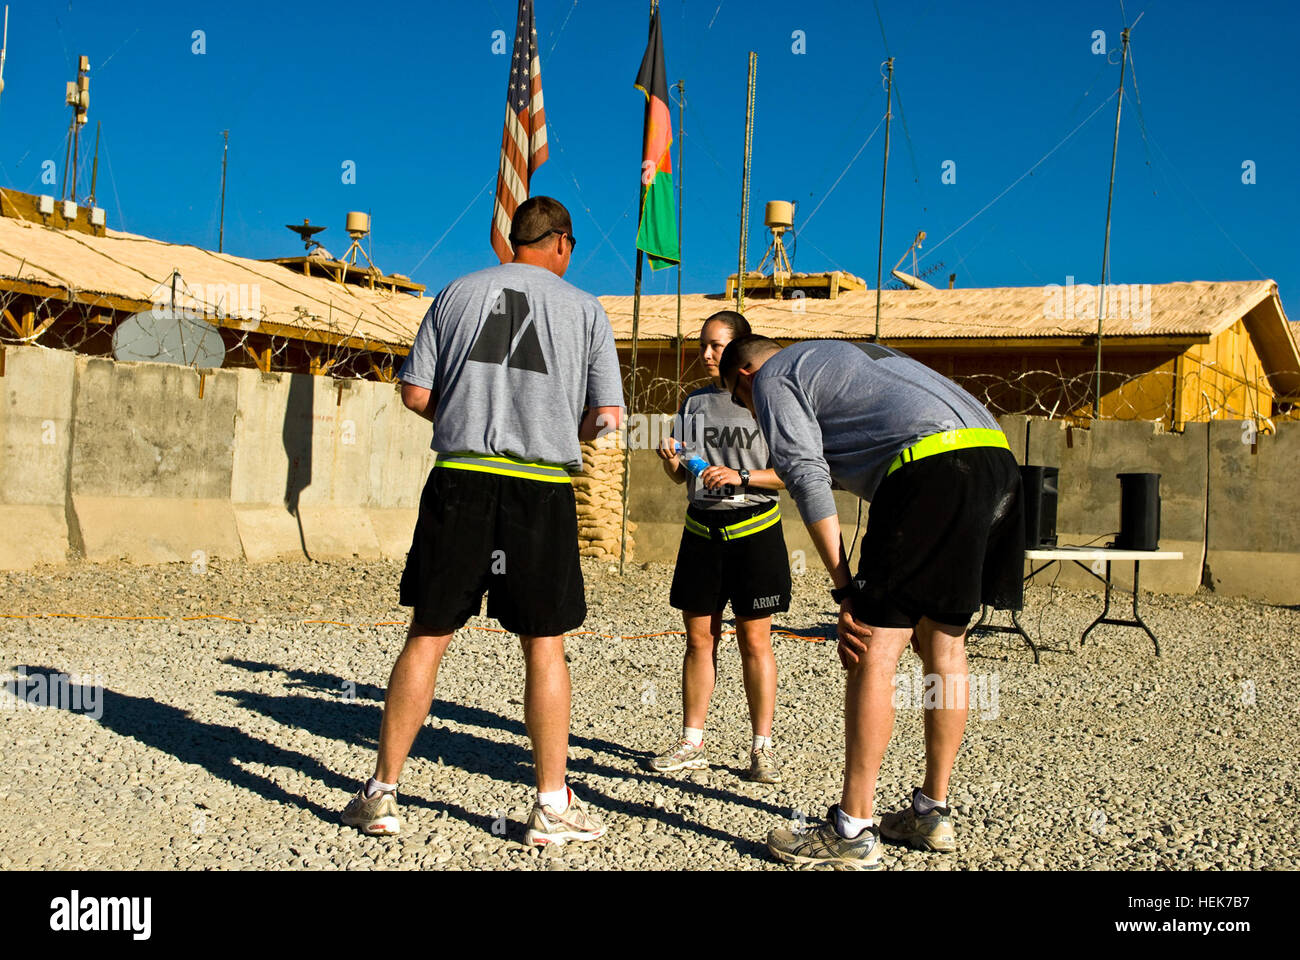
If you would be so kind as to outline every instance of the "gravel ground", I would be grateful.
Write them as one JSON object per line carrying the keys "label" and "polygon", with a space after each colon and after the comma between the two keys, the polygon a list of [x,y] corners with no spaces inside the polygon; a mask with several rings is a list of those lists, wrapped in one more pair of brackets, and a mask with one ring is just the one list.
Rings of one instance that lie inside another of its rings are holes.
{"label": "gravel ground", "polygon": [[[666,601],[670,565],[632,566],[625,579],[588,562],[589,632],[569,641],[574,697],[569,782],[606,817],[610,834],[600,841],[537,852],[521,844],[532,795],[531,757],[522,721],[523,659],[514,638],[469,628],[457,636],[442,666],[437,701],[403,774],[401,836],[371,839],[339,824],[338,813],[372,767],[385,684],[403,635],[404,611],[395,604],[398,564],[248,564],[214,561],[205,566],[84,565],[32,574],[0,574],[0,663],[9,687],[0,696],[0,725],[8,748],[0,779],[0,868],[183,869],[491,868],[496,869],[776,869],[762,842],[769,828],[803,816],[815,822],[838,797],[842,762],[842,679],[833,644],[780,636],[775,642],[779,680],[775,745],[786,779],[774,787],[743,782],[749,737],[738,656],[726,643],[710,715],[711,770],[685,775],[651,774],[644,762],[672,742],[680,728],[680,636],[617,640],[681,627]],[[1140,631],[1103,626],[1079,649],[1076,637],[1101,607],[1099,594],[1033,588],[1024,621],[1047,647],[1038,667],[1016,637],[992,634],[971,643],[972,710],[950,791],[960,850],[947,856],[886,846],[887,869],[1300,869],[1300,817],[1296,817],[1300,610],[1212,596],[1144,598],[1144,614],[1163,642],[1159,660]],[[907,650],[900,666],[900,709],[877,793],[877,814],[898,805],[921,776],[921,712],[912,696],[919,661]],[[823,575],[797,577],[794,607],[777,626],[824,637],[833,629]],[[38,680],[62,672],[102,697],[41,709]],[[160,620],[88,619],[87,614]]]}

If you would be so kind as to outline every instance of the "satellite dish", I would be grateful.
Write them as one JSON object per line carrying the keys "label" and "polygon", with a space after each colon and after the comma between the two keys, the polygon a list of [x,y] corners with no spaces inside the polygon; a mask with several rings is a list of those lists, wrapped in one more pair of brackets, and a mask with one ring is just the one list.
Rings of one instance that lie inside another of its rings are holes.
{"label": "satellite dish", "polygon": [[218,328],[209,323],[177,310],[165,309],[159,310],[152,309],[129,315],[113,332],[113,355],[116,360],[132,362],[160,362],[207,369],[221,368],[227,350]]}

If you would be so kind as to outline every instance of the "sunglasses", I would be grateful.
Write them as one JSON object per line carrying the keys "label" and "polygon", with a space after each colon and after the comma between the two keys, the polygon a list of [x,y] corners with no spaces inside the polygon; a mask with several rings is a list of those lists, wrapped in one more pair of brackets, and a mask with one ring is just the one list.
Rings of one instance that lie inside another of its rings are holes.
{"label": "sunglasses", "polygon": [[567,237],[570,243],[570,252],[576,251],[576,237],[570,233],[557,229],[552,229],[533,239],[525,241],[513,240],[512,242],[514,246],[525,246],[530,245],[552,234],[558,234],[564,237]]}

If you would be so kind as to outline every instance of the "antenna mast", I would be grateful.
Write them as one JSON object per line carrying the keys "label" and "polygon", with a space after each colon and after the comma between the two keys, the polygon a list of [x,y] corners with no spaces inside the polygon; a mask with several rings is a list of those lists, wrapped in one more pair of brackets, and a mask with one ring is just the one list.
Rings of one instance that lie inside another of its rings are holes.
{"label": "antenna mast", "polygon": [[3,38],[0,42],[0,93],[3,93],[4,86],[3,77],[5,59],[7,47],[7,33],[9,8],[7,4],[4,9],[4,17]]}
{"label": "antenna mast", "polygon": [[67,199],[69,172],[71,176],[71,198],[75,203],[77,194],[77,168],[79,148],[79,131],[86,122],[89,102],[89,82],[88,75],[90,71],[89,57],[83,55],[79,57],[77,80],[67,83],[65,103],[74,109],[69,132],[70,143],[66,156],[70,156],[70,160],[65,161],[65,171],[63,197]]}
{"label": "antenna mast", "polygon": [[1098,316],[1094,406],[1093,414],[1095,419],[1101,419],[1102,382],[1101,357],[1103,326],[1103,319],[1106,307],[1112,205],[1124,84],[1125,69],[1128,55],[1130,27],[1126,27],[1122,32],[1122,51],[1121,70],[1118,93],[1107,208]]}
{"label": "antenna mast", "polygon": [[228,151],[228,142],[229,130],[223,131],[224,144],[222,166],[222,180],[220,210],[218,252],[223,252],[224,224],[224,208],[226,189],[227,159]]}
{"label": "antenna mast", "polygon": [[878,341],[880,337],[880,323],[883,245],[887,171],[890,141],[890,127],[892,116],[892,81],[894,58],[890,57],[886,62],[887,70],[886,85],[887,97],[886,130],[882,171],[882,188],[877,270],[875,328],[873,340]]}

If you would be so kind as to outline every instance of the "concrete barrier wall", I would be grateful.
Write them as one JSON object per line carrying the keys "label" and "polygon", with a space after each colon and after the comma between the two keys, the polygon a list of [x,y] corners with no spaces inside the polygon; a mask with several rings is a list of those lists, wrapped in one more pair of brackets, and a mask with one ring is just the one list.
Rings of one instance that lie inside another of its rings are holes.
{"label": "concrete barrier wall", "polygon": [[[83,558],[93,561],[188,562],[201,555],[266,561],[307,556],[320,560],[405,556],[414,526],[420,492],[431,465],[430,424],[404,409],[396,385],[244,370],[213,371],[202,379],[192,370],[161,364],[123,364],[35,347],[9,347],[0,388],[0,569],[20,569]],[[1300,602],[1300,512],[1294,508],[1295,479],[1300,473],[1300,423],[1281,422],[1277,434],[1254,437],[1238,421],[1190,425],[1183,434],[1166,434],[1150,423],[1104,422],[1072,429],[1059,422],[1008,416],[1000,420],[1019,461],[1061,468],[1058,534],[1062,543],[1107,542],[1119,526],[1119,472],[1161,473],[1162,548],[1183,550],[1185,560],[1144,565],[1143,588],[1188,594],[1204,582],[1218,591],[1290,604]],[[665,476],[654,450],[633,451],[630,516],[637,524],[635,560],[673,561],[680,541],[685,492]],[[784,528],[792,562],[820,576],[820,563],[789,496],[782,494]],[[1094,578],[1070,564],[1039,574],[1071,587],[1097,587]],[[846,542],[854,530],[859,502],[840,491],[835,495]]]}
{"label": "concrete barrier wall", "polygon": [[75,354],[33,348],[5,348],[4,377],[0,379],[0,569],[21,570],[40,564],[63,563],[69,555],[70,538],[67,494],[69,454],[72,441],[72,413],[76,380]]}
{"label": "concrete barrier wall", "polygon": [[1300,509],[1297,505],[1300,476],[1300,422],[1282,422],[1276,435],[1254,435],[1248,424],[1228,421],[1208,425],[1210,453],[1207,572],[1206,580],[1216,591],[1289,605],[1300,604]]}

